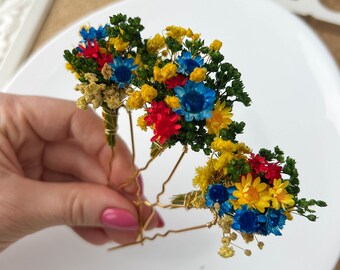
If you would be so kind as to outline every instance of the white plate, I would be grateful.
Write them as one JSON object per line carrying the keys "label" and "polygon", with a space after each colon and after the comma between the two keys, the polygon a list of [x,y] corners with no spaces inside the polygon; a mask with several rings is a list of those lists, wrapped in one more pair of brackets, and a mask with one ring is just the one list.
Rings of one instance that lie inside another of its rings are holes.
{"label": "white plate", "polygon": [[[120,12],[133,16],[141,16],[146,29],[143,35],[148,37],[172,24],[191,28],[196,32],[200,31],[208,43],[217,37],[223,41],[223,52],[228,60],[242,72],[246,88],[253,99],[253,105],[249,108],[236,107],[235,115],[247,123],[246,132],[241,138],[256,151],[261,147],[279,146],[297,160],[301,181],[302,197],[325,199],[330,206],[318,210],[319,219],[314,224],[299,216],[285,226],[282,237],[262,237],[266,247],[260,252],[252,244],[253,256],[245,257],[240,249],[234,258],[223,260],[217,254],[221,233],[218,228],[174,235],[138,246],[107,253],[105,247],[97,247],[86,244],[65,227],[52,228],[25,238],[4,252],[0,257],[0,268],[8,270],[27,269],[98,269],[165,269],[247,269],[251,264],[253,269],[330,269],[334,266],[340,252],[339,178],[340,128],[339,94],[340,80],[336,65],[321,42],[303,22],[283,9],[268,1],[260,0],[194,0],[161,2],[156,0],[124,1],[109,7],[81,21],[60,35],[33,57],[21,70],[7,88],[7,92],[50,96],[71,99],[77,99],[77,93],[72,90],[76,80],[64,69],[63,50],[77,44],[79,38],[77,32],[80,26],[88,22],[95,26],[107,22],[108,16]],[[204,156],[194,155],[186,159],[170,185],[164,200],[172,194],[189,190],[195,167],[204,163]],[[162,211],[169,228],[198,224],[209,220],[211,213],[192,210],[187,213],[176,210]],[[161,183],[160,172],[169,171],[168,163],[178,155],[175,149],[162,157],[164,161],[153,167],[145,173],[146,191],[150,199],[159,190]],[[138,142],[138,164],[142,165],[147,158],[148,139],[145,134],[140,134]],[[127,125],[120,120],[120,132],[127,137]]]}

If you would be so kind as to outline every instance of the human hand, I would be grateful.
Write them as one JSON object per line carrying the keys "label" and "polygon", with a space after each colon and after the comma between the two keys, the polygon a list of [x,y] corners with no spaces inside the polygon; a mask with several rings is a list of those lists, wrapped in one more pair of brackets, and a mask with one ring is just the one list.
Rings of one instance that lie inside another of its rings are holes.
{"label": "human hand", "polygon": [[[136,185],[130,185],[124,190],[119,192],[117,187],[126,182],[133,174],[135,170],[129,151],[123,141],[118,137],[110,176],[109,161],[111,157],[111,150],[106,142],[103,121],[90,110],[84,111],[78,110],[73,102],[41,97],[27,97],[0,93],[0,248],[0,252],[24,236],[50,226],[64,224],[71,226],[81,237],[94,244],[103,244],[110,240],[120,243],[126,243],[134,241],[138,234],[139,222],[137,209],[131,201],[136,193]],[[159,216],[155,214],[148,228],[160,227],[164,224]],[[150,214],[151,209],[145,206],[143,214],[145,220]]]}

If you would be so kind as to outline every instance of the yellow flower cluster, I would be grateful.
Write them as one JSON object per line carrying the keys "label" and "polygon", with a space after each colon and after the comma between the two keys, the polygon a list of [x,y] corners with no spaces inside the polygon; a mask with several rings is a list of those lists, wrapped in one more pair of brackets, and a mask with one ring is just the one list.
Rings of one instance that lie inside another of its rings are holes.
{"label": "yellow flower cluster", "polygon": [[128,109],[138,109],[142,108],[145,102],[144,101],[142,95],[140,91],[134,91],[129,94],[129,97],[126,102],[126,105]]}
{"label": "yellow flower cluster", "polygon": [[156,53],[165,47],[165,43],[164,36],[163,38],[160,34],[156,34],[153,38],[148,40],[147,45],[147,49],[149,53]]}
{"label": "yellow flower cluster", "polygon": [[145,118],[146,114],[143,115],[139,117],[138,116],[137,122],[137,126],[139,126],[143,131],[147,131],[147,125],[145,121]]}
{"label": "yellow flower cluster", "polygon": [[245,176],[242,176],[241,182],[235,184],[236,190],[232,193],[237,199],[237,203],[233,206],[236,208],[240,207],[240,205],[247,204],[249,208],[254,208],[264,214],[266,208],[270,207],[270,202],[277,211],[281,207],[286,210],[286,206],[293,206],[295,202],[294,203],[293,195],[287,193],[286,189],[285,189],[288,185],[288,181],[284,181],[283,184],[281,179],[275,179],[273,187],[271,188],[265,183],[261,181],[260,177],[253,179],[251,173],[249,173]]}
{"label": "yellow flower cluster", "polygon": [[195,82],[198,83],[203,81],[204,79],[205,81],[206,75],[206,69],[204,68],[195,68],[191,74],[190,75],[190,80]]}
{"label": "yellow flower cluster", "polygon": [[215,172],[213,164],[213,159],[212,161],[211,159],[207,161],[206,166],[202,167],[197,167],[196,170],[196,174],[193,180],[193,184],[195,187],[199,187],[202,191],[206,191],[207,188],[209,184],[214,182],[215,180],[216,182]]}
{"label": "yellow flower cluster", "polygon": [[210,45],[210,49],[215,51],[219,51],[222,45],[222,42],[216,39],[216,40],[213,41]]}
{"label": "yellow flower cluster", "polygon": [[128,109],[138,109],[142,108],[145,103],[147,102],[151,103],[153,99],[157,96],[157,90],[153,87],[149,85],[145,84],[141,87],[141,91],[133,91],[133,92],[129,94],[129,98],[128,98],[126,103]]}
{"label": "yellow flower cluster", "polygon": [[229,126],[232,122],[231,118],[233,115],[231,112],[231,108],[227,107],[225,102],[222,102],[221,104],[220,100],[218,100],[215,105],[211,118],[210,118],[206,120],[206,124],[208,129],[208,133],[211,134],[216,134],[218,137],[220,132],[222,128],[228,128]]}
{"label": "yellow flower cluster", "polygon": [[112,70],[110,66],[109,67],[108,63],[105,63],[101,71],[102,76],[103,74],[104,79],[109,80],[111,78],[112,74]]}
{"label": "yellow flower cluster", "polygon": [[282,180],[280,179],[274,179],[273,183],[273,187],[269,189],[269,194],[271,195],[272,205],[274,209],[278,210],[280,207],[285,210],[287,205],[288,206],[293,206],[294,204],[294,197],[286,191],[286,187],[288,186],[289,182],[287,181],[282,182]]}
{"label": "yellow flower cluster", "polygon": [[127,47],[129,46],[128,42],[124,42],[121,37],[117,37],[115,38],[110,38],[108,42],[110,46],[111,45],[114,46],[114,49],[119,52],[123,52],[126,51]]}
{"label": "yellow flower cluster", "polygon": [[237,145],[231,141],[229,140],[224,140],[221,138],[217,137],[216,136],[214,140],[211,144],[211,148],[215,151],[220,152],[235,152],[237,149]]}
{"label": "yellow flower cluster", "polygon": [[168,63],[162,68],[155,66],[153,71],[154,73],[154,78],[157,82],[161,83],[167,80],[168,79],[173,77],[177,75],[177,67],[176,65],[172,63]]}
{"label": "yellow flower cluster", "polygon": [[122,101],[126,96],[126,91],[118,89],[116,85],[110,86],[103,84],[97,84],[98,79],[95,74],[91,73],[87,73],[83,76],[88,82],[76,85],[75,90],[80,91],[83,95],[77,101],[77,107],[81,109],[85,110],[89,104],[92,104],[93,108],[96,109],[104,103],[106,103],[109,109],[116,109],[122,105]]}
{"label": "yellow flower cluster", "polygon": [[141,87],[141,94],[144,101],[147,102],[151,103],[153,99],[157,96],[157,90],[153,87],[149,85],[145,84]]}
{"label": "yellow flower cluster", "polygon": [[233,248],[233,247],[230,246],[230,238],[224,237],[222,239],[222,245],[218,253],[221,257],[226,258],[230,258],[230,257],[234,256],[235,252]]}
{"label": "yellow flower cluster", "polygon": [[181,106],[179,98],[175,96],[166,96],[166,98],[164,100],[167,105],[171,108],[173,109],[177,109]]}
{"label": "yellow flower cluster", "polygon": [[195,40],[199,38],[201,34],[197,33],[193,33],[191,29],[189,28],[188,27],[186,35],[187,37],[193,39],[191,40]]}
{"label": "yellow flower cluster", "polygon": [[218,182],[220,176],[220,178],[228,174],[227,166],[231,160],[236,159],[246,159],[245,154],[250,154],[250,149],[243,143],[234,143],[230,140],[226,141],[221,138],[216,137],[211,144],[211,148],[215,151],[221,153],[217,158],[210,159],[206,165],[206,166],[197,168],[195,177],[193,181],[194,186],[198,186],[203,191],[205,191],[209,184],[213,184],[214,182]]}
{"label": "yellow flower cluster", "polygon": [[167,37],[171,37],[177,41],[177,42],[182,43],[182,38],[187,35],[187,30],[181,27],[175,26],[170,26],[166,27],[166,29],[167,33],[166,34]]}
{"label": "yellow flower cluster", "polygon": [[71,71],[70,72],[75,74],[76,79],[79,79],[80,77],[80,76],[75,70],[73,66],[68,62],[66,62],[65,66],[67,70]]}

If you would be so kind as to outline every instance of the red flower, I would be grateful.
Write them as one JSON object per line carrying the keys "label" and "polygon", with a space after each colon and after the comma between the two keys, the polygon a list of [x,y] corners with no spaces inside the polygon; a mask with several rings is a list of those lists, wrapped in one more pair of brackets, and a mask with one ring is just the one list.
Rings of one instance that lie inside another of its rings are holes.
{"label": "red flower", "polygon": [[81,55],[85,57],[86,58],[98,58],[99,47],[95,38],[93,41],[93,47],[92,45],[90,41],[91,40],[87,40],[87,45],[85,48],[83,45],[79,45],[79,51],[80,49],[79,55]]}
{"label": "red flower", "polygon": [[265,175],[265,178],[268,180],[269,184],[272,184],[275,178],[276,179],[281,179],[281,174],[282,166],[279,166],[278,163],[268,163],[267,166],[267,171]]}
{"label": "red flower", "polygon": [[268,169],[266,165],[267,165],[267,160],[263,157],[258,154],[254,155],[255,154],[251,153],[251,158],[248,159],[248,161],[253,171],[255,171],[256,174],[265,173],[266,173]]}
{"label": "red flower", "polygon": [[166,86],[170,89],[174,89],[177,86],[184,86],[188,80],[188,77],[181,74],[179,74],[175,77],[173,77],[165,81],[164,82]]}
{"label": "red flower", "polygon": [[150,126],[154,124],[158,121],[164,116],[162,115],[168,115],[171,111],[172,110],[168,107],[167,107],[165,103],[161,101],[159,102],[154,101],[151,103],[151,107],[147,109],[148,114],[149,115],[144,118],[148,126]]}
{"label": "red flower", "polygon": [[154,125],[154,135],[151,139],[152,142],[158,140],[159,144],[163,144],[173,135],[179,134],[179,130],[181,127],[181,125],[177,123],[180,118],[180,116],[172,111],[163,101],[157,102],[153,101],[150,108],[147,109],[148,115],[144,118],[148,126]]}
{"label": "red flower", "polygon": [[179,134],[179,130],[182,126],[176,122],[180,119],[180,116],[173,112],[172,112],[166,116],[161,118],[160,120],[155,123],[154,134],[154,135],[151,139],[151,141],[156,141],[157,139],[160,144],[164,144],[166,142],[165,141],[169,140],[172,135],[176,135]]}
{"label": "red flower", "polygon": [[113,61],[113,59],[112,54],[103,53],[105,54],[100,53],[98,58],[97,59],[98,64],[99,66],[99,70],[101,70],[105,64],[106,63],[112,63]]}

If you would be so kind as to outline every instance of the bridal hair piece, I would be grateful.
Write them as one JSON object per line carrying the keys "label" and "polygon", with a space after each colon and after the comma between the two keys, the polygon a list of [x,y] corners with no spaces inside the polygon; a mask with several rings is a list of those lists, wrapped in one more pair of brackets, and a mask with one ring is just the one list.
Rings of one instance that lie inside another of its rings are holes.
{"label": "bridal hair piece", "polygon": [[[234,242],[239,235],[246,243],[255,240],[259,248],[263,248],[263,242],[258,240],[260,236],[281,235],[286,221],[293,219],[292,214],[297,214],[305,217],[312,221],[317,220],[313,206],[325,207],[326,203],[320,200],[299,198],[299,182],[295,159],[285,156],[283,151],[277,146],[273,150],[263,149],[255,152],[243,142],[238,141],[237,136],[243,132],[246,123],[233,120],[234,104],[239,103],[250,107],[251,100],[244,88],[239,71],[231,64],[227,62],[220,50],[222,42],[216,39],[207,45],[200,35],[189,29],[176,26],[167,26],[162,33],[143,39],[140,32],[144,29],[139,18],[129,18],[125,15],[118,14],[110,17],[110,23],[96,28],[84,25],[79,31],[81,39],[77,47],[71,50],[65,50],[66,68],[72,72],[80,82],[74,89],[82,94],[77,102],[77,106],[84,110],[90,105],[95,109],[101,107],[107,141],[114,155],[119,110],[125,110],[129,116],[132,154],[133,163],[136,155],[134,132],[134,125],[145,131],[152,130],[152,135],[149,142],[138,141],[138,143],[150,143],[150,155],[147,162],[120,186],[121,189],[133,184],[137,186],[135,205],[141,220],[144,205],[153,207],[152,213],[144,223],[140,222],[139,234],[135,242],[111,248],[110,250],[138,244],[174,233],[178,233],[216,226],[221,228],[221,247],[218,253],[225,258],[233,256],[235,247],[243,250],[246,255],[251,255],[251,250],[240,247]],[[177,208],[194,209],[205,209],[213,214],[211,220],[196,226],[168,231],[148,236],[144,233],[154,215],[157,207],[173,210]],[[143,199],[138,177],[157,158],[163,158],[161,154],[178,143],[183,149],[179,154],[174,166],[162,184],[162,188],[157,195],[154,202]],[[184,194],[174,194],[166,205],[160,200],[179,165],[188,151],[202,152],[206,157],[206,164],[197,164],[195,175],[192,180],[193,189]],[[137,121],[133,123],[132,112],[140,115]]]}

